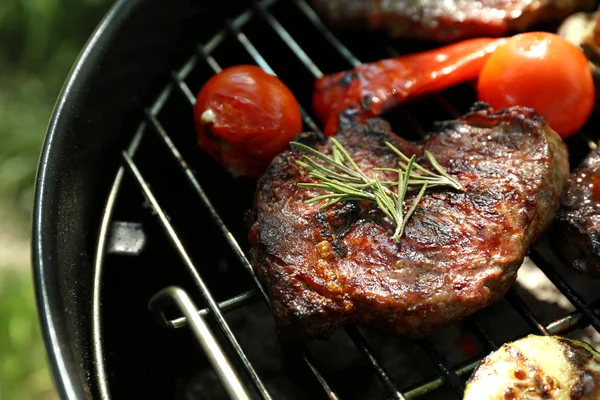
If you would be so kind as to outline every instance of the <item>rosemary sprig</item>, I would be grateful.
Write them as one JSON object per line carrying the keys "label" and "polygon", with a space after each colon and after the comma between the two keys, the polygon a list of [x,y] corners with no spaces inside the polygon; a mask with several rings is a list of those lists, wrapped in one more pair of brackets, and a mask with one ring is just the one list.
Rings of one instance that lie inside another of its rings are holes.
{"label": "rosemary sprig", "polygon": [[[331,138],[332,144],[332,158],[310,147],[298,142],[290,142],[290,145],[307,153],[302,160],[296,160],[297,164],[309,171],[309,178],[318,182],[312,183],[298,183],[298,187],[322,189],[328,193],[308,199],[307,203],[326,201],[320,208],[325,208],[342,201],[369,201],[375,203],[395,226],[395,230],[392,239],[398,242],[402,236],[407,223],[415,211],[426,190],[433,187],[445,186],[454,188],[458,190],[464,190],[458,181],[447,174],[443,168],[429,151],[425,151],[425,156],[435,172],[429,170],[418,164],[415,155],[408,157],[390,143],[386,142],[387,146],[401,158],[397,169],[389,168],[374,168],[375,171],[397,172],[398,181],[380,181],[377,175],[371,178],[364,173],[342,145],[335,138]],[[408,211],[404,211],[404,203],[407,192],[411,189],[415,189],[420,186],[420,189]],[[314,160],[309,155],[313,156],[325,163],[325,165]],[[390,190],[397,186],[397,191]]]}

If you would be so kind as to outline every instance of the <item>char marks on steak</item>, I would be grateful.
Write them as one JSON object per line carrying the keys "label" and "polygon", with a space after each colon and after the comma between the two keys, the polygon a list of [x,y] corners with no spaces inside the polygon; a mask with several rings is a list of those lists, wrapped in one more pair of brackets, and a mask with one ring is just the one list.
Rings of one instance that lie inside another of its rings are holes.
{"label": "char marks on steak", "polygon": [[552,234],[553,246],[559,256],[566,264],[571,266],[581,273],[591,276],[600,277],[600,146],[589,154],[573,172],[566,192],[562,200],[561,206],[554,225]]}
{"label": "char marks on steak", "polygon": [[[317,204],[305,204],[306,200],[324,193],[316,189],[298,188],[297,183],[309,181],[307,171],[295,163],[305,154],[296,149],[288,149],[275,158],[266,173],[259,179],[252,212],[253,224],[249,232],[251,264],[268,290],[279,332],[283,338],[327,337],[346,322],[370,326],[380,331],[418,337],[444,324],[464,317],[500,298],[514,281],[527,249],[550,223],[557,211],[569,174],[567,148],[556,133],[530,109],[512,108],[495,112],[484,106],[458,119],[440,124],[440,130],[415,146],[394,135],[386,121],[373,119],[364,124],[341,125],[336,137],[363,170],[372,177],[375,167],[396,167],[397,158],[383,142],[389,141],[406,154],[417,154],[422,165],[428,165],[421,155],[422,150],[429,150],[450,175],[458,179],[466,190],[427,189],[398,244],[392,240],[393,225],[376,206],[367,202],[341,202],[322,211]],[[297,139],[326,154],[331,154],[331,140],[321,141],[313,134],[303,134]],[[412,204],[415,194],[411,191],[405,200],[407,209]],[[395,173],[377,171],[391,181],[397,178]]]}
{"label": "char marks on steak", "polygon": [[453,0],[447,1],[431,0],[312,0],[314,7],[331,25],[348,27],[365,26],[370,29],[384,29],[391,38],[418,38],[447,42],[471,37],[500,36],[515,32],[522,32],[539,23],[560,21],[576,11],[590,10],[594,4],[594,0]]}

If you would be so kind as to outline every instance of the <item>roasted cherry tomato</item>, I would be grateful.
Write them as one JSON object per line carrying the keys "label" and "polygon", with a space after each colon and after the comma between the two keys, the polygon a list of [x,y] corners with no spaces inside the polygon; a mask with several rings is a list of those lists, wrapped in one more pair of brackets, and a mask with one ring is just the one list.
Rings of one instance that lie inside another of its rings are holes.
{"label": "roasted cherry tomato", "polygon": [[514,36],[492,54],[483,67],[478,82],[478,98],[497,109],[517,105],[530,107],[545,118],[551,127],[563,138],[569,137],[580,129],[591,114],[594,104],[595,88],[587,58],[579,48],[557,35],[543,32],[531,32]]}
{"label": "roasted cherry tomato", "polygon": [[200,147],[235,176],[258,177],[263,173],[273,157],[285,149],[293,138],[302,131],[302,121],[298,102],[291,91],[276,77],[267,73],[257,66],[241,65],[226,69],[210,78],[203,86],[198,95],[194,111],[194,115]]}

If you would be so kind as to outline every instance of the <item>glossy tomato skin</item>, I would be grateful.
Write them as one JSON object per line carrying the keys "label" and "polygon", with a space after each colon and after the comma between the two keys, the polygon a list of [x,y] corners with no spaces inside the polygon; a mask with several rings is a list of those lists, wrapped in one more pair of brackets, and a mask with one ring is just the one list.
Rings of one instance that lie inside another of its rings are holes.
{"label": "glossy tomato skin", "polygon": [[298,102],[292,92],[276,77],[267,73],[257,66],[241,65],[228,68],[213,76],[204,84],[197,97],[194,109],[194,116],[200,147],[235,176],[260,177],[274,156],[286,149],[289,143],[302,129],[302,121]]}
{"label": "glossy tomato skin", "polygon": [[478,83],[478,98],[497,109],[518,105],[532,108],[546,119],[550,126],[563,138],[571,136],[581,128],[591,114],[594,104],[595,90],[592,76],[586,57],[579,48],[557,35],[544,32],[531,32],[513,36],[492,54],[482,69]]}

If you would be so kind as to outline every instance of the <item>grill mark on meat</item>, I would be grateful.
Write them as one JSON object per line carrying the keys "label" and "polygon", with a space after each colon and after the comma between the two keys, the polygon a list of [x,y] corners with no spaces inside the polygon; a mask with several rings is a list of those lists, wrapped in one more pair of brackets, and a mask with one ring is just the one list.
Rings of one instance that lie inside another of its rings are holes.
{"label": "grill mark on meat", "polygon": [[[517,107],[496,112],[481,108],[445,125],[416,146],[394,135],[387,123],[379,119],[343,126],[336,136],[367,175],[372,176],[376,167],[395,167],[399,158],[384,145],[387,139],[407,155],[417,154],[420,164],[428,166],[422,150],[430,150],[443,167],[466,188],[465,192],[439,188],[426,191],[399,242],[391,240],[394,227],[377,206],[367,202],[343,202],[319,211],[320,204],[306,204],[305,200],[323,193],[317,189],[296,187],[298,182],[309,182],[307,171],[294,163],[304,154],[296,149],[286,150],[277,157],[258,183],[254,205],[255,222],[249,236],[252,245],[250,260],[272,299],[278,330],[284,339],[326,337],[345,323],[356,323],[370,326],[381,331],[419,337],[446,323],[462,318],[500,298],[514,281],[527,249],[555,217],[568,177],[568,154],[563,141],[532,110]],[[304,134],[300,137],[325,154],[331,154],[331,141],[317,141],[316,135]],[[393,172],[378,172],[383,180],[397,179]],[[406,197],[406,207],[411,207],[415,194],[412,190]]]}
{"label": "grill mark on meat", "polygon": [[490,37],[506,35],[515,32],[522,32],[539,23],[561,21],[572,13],[579,11],[591,11],[594,6],[594,0],[453,0],[449,1],[427,0],[312,0],[313,5],[331,26],[348,27],[359,27],[375,30],[383,29],[391,38],[416,38],[448,42],[466,38],[486,36]]}
{"label": "grill mark on meat", "polygon": [[568,265],[583,274],[596,277],[600,276],[600,146],[589,154],[571,174],[569,185],[562,201],[560,210],[554,224],[552,238],[557,255]]}

